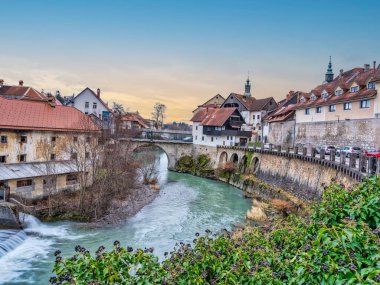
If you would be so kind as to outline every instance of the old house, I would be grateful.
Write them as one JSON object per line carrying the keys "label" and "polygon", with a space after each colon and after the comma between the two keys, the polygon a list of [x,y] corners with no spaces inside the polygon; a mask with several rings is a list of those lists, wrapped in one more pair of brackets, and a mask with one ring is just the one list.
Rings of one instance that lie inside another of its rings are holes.
{"label": "old house", "polygon": [[96,93],[88,87],[75,96],[71,96],[65,97],[65,105],[69,106],[74,107],[85,114],[94,116],[95,121],[101,124],[103,129],[112,129],[112,114],[111,110],[105,102],[101,98],[101,92],[99,88],[98,88]]}
{"label": "old house", "polygon": [[377,95],[377,91],[379,87],[380,70],[374,61],[372,69],[369,64],[364,65],[364,68],[354,68],[345,72],[341,70],[340,74],[334,78],[331,78],[331,60],[327,71],[324,83],[312,89],[308,95],[300,98],[300,102],[297,106],[296,117],[296,123],[303,123],[333,121],[363,119],[380,118],[380,99]]}
{"label": "old house", "polygon": [[193,133],[193,143],[196,144],[210,146],[224,145],[233,146],[237,145],[246,146],[252,135],[252,131],[243,131],[244,120],[237,108],[230,107],[222,108],[210,108],[206,107],[198,111],[191,119],[193,126],[192,135]]}
{"label": "old house", "polygon": [[52,191],[54,192],[65,189],[78,187],[78,175],[89,175],[90,167],[86,168],[82,167],[91,154],[92,147],[97,145],[97,136],[99,129],[90,118],[75,108],[55,104],[55,99],[51,98],[48,102],[37,100],[23,100],[7,99],[0,96],[0,190],[9,189],[11,195],[19,195],[29,198],[35,198],[43,196]]}
{"label": "old house", "polygon": [[251,96],[251,86],[249,78],[248,78],[245,85],[245,91],[244,95],[235,93],[231,93],[222,104],[221,108],[228,108],[230,107],[237,108],[241,114],[245,122],[247,129],[245,130],[252,130],[254,137],[259,141],[261,141],[263,137],[267,135],[266,133],[263,133],[262,122],[262,118],[269,112],[273,110],[277,107],[276,101],[271,97],[261,99],[257,99]]}
{"label": "old house", "polygon": [[195,114],[203,108],[209,107],[213,108],[212,107],[216,108],[221,107],[221,106],[225,100],[225,99],[222,95],[218,94],[209,99],[205,102],[197,107],[196,109],[192,111],[194,116],[194,114]]}

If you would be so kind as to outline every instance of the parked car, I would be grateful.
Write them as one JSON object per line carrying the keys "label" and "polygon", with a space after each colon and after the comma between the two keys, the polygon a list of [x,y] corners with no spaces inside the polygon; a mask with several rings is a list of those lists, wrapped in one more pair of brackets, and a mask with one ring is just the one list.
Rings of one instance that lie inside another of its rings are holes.
{"label": "parked car", "polygon": [[376,157],[380,156],[380,148],[378,149],[368,149],[363,151],[363,154],[368,157]]}
{"label": "parked car", "polygon": [[318,146],[316,149],[316,151],[319,155],[322,149],[326,152],[324,153],[328,155],[331,153],[331,150],[336,150],[335,146],[328,146],[324,145],[322,146]]}
{"label": "parked car", "polygon": [[356,147],[344,146],[337,150],[337,156],[343,155],[343,153],[346,157],[350,157],[353,154],[360,154],[362,151],[360,147]]}

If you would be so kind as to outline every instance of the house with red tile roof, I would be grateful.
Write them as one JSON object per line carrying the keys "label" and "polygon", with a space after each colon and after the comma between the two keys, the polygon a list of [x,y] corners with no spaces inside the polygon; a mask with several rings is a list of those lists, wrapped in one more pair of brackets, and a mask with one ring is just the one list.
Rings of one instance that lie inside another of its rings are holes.
{"label": "house with red tile roof", "polygon": [[122,130],[141,129],[147,128],[145,129],[147,129],[151,127],[150,123],[151,122],[145,119],[137,112],[131,113],[133,112],[129,112],[124,115],[122,115],[120,119],[121,121],[121,126]]}
{"label": "house with red tile roof", "polygon": [[23,80],[19,80],[19,85],[8,85],[4,84],[4,80],[0,78],[0,98],[15,99],[33,101],[46,101],[48,100],[47,95],[42,93],[38,91],[32,87],[24,86],[24,84]]}
{"label": "house with red tile roof", "polygon": [[195,113],[191,119],[193,126],[193,144],[212,146],[222,145],[233,146],[237,145],[246,146],[252,135],[252,130],[244,131],[243,125],[245,124],[244,120],[237,108],[233,107],[218,108],[216,107],[204,107]]}
{"label": "house with red tile roof", "polygon": [[218,94],[209,99],[205,102],[197,107],[196,109],[192,111],[193,113],[194,114],[201,110],[202,108],[209,107],[221,107],[221,106],[225,100],[225,99],[222,95]]}
{"label": "house with red tile roof", "polygon": [[362,119],[380,118],[380,100],[378,94],[379,86],[380,68],[375,63],[372,69],[368,63],[362,68],[354,68],[345,72],[342,69],[339,75],[329,82],[325,82],[311,90],[308,95],[300,98],[300,102],[296,106],[296,123],[324,122],[329,121],[349,120]]}
{"label": "house with red tile roof", "polygon": [[[73,107],[58,105],[54,104],[52,98],[47,100],[9,99],[0,96],[0,197],[4,193],[3,189],[9,189],[11,195],[17,195],[32,199],[44,196],[53,188],[55,192],[64,189],[72,189],[78,187],[79,175],[83,175],[83,171],[78,169],[78,160],[85,160],[91,148],[83,146],[97,144],[97,138],[100,130],[89,117]],[[91,172],[89,167],[86,172]]]}
{"label": "house with red tile roof", "polygon": [[257,140],[261,141],[262,137],[267,134],[263,134],[262,123],[262,119],[267,113],[273,111],[277,106],[277,104],[273,97],[263,98],[258,99],[251,96],[251,90],[250,92],[251,85],[248,77],[245,87],[245,94],[231,93],[229,95],[223,103],[221,108],[230,107],[236,107],[243,117],[246,125],[253,131],[253,134]]}

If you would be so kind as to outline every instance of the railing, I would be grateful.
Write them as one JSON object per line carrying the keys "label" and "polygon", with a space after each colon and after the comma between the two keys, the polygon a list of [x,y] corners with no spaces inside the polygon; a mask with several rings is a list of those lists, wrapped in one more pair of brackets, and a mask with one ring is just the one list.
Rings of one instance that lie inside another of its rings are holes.
{"label": "railing", "polygon": [[276,146],[269,144],[262,147],[255,147],[257,146],[250,147],[228,146],[218,146],[218,148],[241,150],[281,156],[300,159],[325,166],[333,168],[353,178],[358,181],[362,181],[365,176],[375,174],[380,174],[380,158],[372,157],[368,157],[363,154],[351,154],[349,158],[344,154],[338,157],[335,151],[331,151],[327,156],[323,150],[321,150],[319,155],[314,147],[309,154],[306,147],[301,148],[297,147],[292,148],[288,147]]}
{"label": "railing", "polygon": [[208,130],[204,128],[203,130],[203,134],[205,135],[218,136],[237,136],[246,137],[250,137],[252,136],[252,132],[250,131],[230,130],[219,130],[221,131],[215,130]]}

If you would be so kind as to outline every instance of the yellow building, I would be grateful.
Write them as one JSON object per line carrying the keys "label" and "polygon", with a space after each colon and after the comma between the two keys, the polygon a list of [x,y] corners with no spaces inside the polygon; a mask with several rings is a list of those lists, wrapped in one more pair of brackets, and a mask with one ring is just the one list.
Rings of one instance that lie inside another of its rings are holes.
{"label": "yellow building", "polygon": [[380,66],[376,68],[375,62],[372,69],[367,63],[363,68],[355,68],[345,72],[341,71],[339,75],[334,79],[326,81],[312,90],[307,96],[302,96],[296,107],[296,123],[302,123],[345,120],[380,118],[380,98],[377,93],[380,88]]}
{"label": "yellow building", "polygon": [[91,169],[89,164],[83,163],[91,157],[94,148],[97,144],[96,137],[100,129],[94,124],[90,118],[75,108],[55,104],[54,98],[48,98],[44,100],[21,100],[17,98],[9,99],[0,95],[0,196],[10,193],[12,195],[20,195],[27,198],[35,198],[44,196],[49,193],[67,189],[78,188],[80,175],[91,177]]}

